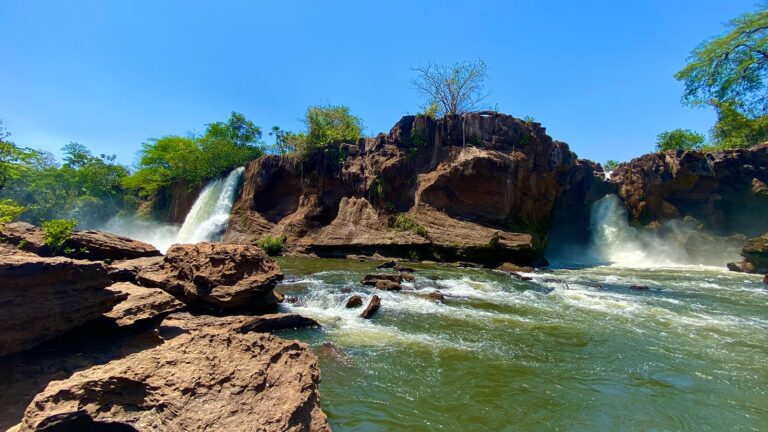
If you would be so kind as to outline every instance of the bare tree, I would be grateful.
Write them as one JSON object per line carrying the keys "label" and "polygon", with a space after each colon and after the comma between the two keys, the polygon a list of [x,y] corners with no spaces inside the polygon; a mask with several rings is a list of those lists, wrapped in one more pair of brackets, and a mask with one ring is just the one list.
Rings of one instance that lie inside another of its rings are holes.
{"label": "bare tree", "polygon": [[478,110],[488,94],[485,90],[485,81],[487,77],[487,69],[485,64],[482,60],[458,62],[452,65],[434,64],[430,63],[423,67],[413,68],[417,75],[412,81],[413,88],[428,99],[426,104],[436,103],[438,107],[437,115],[454,115]]}

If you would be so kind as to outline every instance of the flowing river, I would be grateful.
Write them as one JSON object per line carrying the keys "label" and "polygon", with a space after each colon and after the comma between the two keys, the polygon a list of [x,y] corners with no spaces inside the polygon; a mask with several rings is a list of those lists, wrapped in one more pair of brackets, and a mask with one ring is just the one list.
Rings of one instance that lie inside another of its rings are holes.
{"label": "flowing river", "polygon": [[[281,334],[309,342],[320,356],[322,404],[336,430],[374,431],[395,430],[543,430],[717,430],[768,430],[768,292],[759,277],[728,272],[716,267],[695,266],[643,269],[609,266],[555,269],[528,274],[534,280],[522,282],[508,275],[488,270],[459,269],[440,265],[416,265],[416,282],[400,293],[376,291],[358,284],[363,274],[373,271],[376,263],[345,260],[282,258],[280,262],[288,277],[278,291],[299,296],[300,304],[283,306],[284,310],[311,316],[321,322],[324,329],[292,331]],[[355,292],[367,300],[374,292],[382,298],[382,310],[370,321],[357,317],[361,309],[344,309],[344,301]],[[420,296],[438,290],[447,296],[443,304]],[[649,290],[633,290],[630,285],[646,285]]]}

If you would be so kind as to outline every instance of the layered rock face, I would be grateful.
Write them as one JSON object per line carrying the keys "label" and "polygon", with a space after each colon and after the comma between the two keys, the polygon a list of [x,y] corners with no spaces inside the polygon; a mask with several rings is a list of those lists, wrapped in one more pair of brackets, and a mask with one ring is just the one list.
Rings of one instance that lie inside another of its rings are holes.
{"label": "layered rock face", "polygon": [[0,247],[0,311],[2,315],[0,322],[0,356],[30,348],[55,336],[60,335],[104,314],[127,297],[123,294],[104,289],[112,284],[102,263],[82,261],[58,257],[46,258],[7,247]]}
{"label": "layered rock face", "polygon": [[[101,231],[87,230],[83,231],[73,231],[65,246],[74,250],[69,256],[75,258],[93,260],[118,260],[144,257],[161,256],[160,252],[152,245],[136,240]],[[0,236],[21,249],[43,256],[52,256],[58,254],[44,244],[44,232],[41,228],[25,222],[12,222],[4,225],[0,231]]]}
{"label": "layered rock face", "polygon": [[601,182],[599,166],[581,163],[565,144],[551,139],[539,124],[492,112],[447,117],[437,121],[421,116],[403,117],[389,133],[350,144],[332,146],[316,151],[302,162],[289,157],[267,156],[247,164],[242,188],[234,206],[225,238],[228,242],[251,243],[266,234],[286,236],[288,246],[294,250],[324,255],[357,253],[408,256],[426,259],[461,260],[489,263],[504,261],[530,265],[540,259],[555,205],[562,196],[587,208],[590,204],[586,193],[592,182]]}
{"label": "layered rock face", "polygon": [[[271,259],[259,248],[249,245],[200,243],[174,245],[167,252],[162,263],[151,261],[147,267],[138,267],[136,279],[143,286],[160,288],[189,305],[208,309],[215,312],[221,312],[238,309],[251,310],[261,310],[274,306],[277,302],[272,288],[284,277],[277,263]],[[123,269],[129,272],[130,264]]]}
{"label": "layered rock face", "polygon": [[610,181],[618,186],[619,194],[627,206],[632,219],[642,224],[686,217],[692,217],[703,223],[706,230],[723,235],[738,233],[749,235],[758,235],[768,230],[768,194],[765,185],[768,180],[768,143],[746,149],[707,153],[695,151],[683,151],[647,154],[619,166],[612,174]]}
{"label": "layered rock face", "polygon": [[330,431],[326,416],[319,407],[317,359],[302,342],[284,340],[265,334],[249,332],[242,323],[227,321],[225,325],[209,325],[205,328],[178,335],[162,345],[76,373],[67,379],[52,382],[36,396],[26,411],[19,431],[72,430],[191,431],[196,430],[226,431],[241,430],[288,431]]}

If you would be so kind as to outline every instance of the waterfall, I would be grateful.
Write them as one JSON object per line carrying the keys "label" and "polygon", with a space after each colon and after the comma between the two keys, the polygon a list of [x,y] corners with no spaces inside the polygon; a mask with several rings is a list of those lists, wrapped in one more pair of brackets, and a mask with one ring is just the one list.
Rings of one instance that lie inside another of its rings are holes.
{"label": "waterfall", "polygon": [[243,166],[235,169],[226,177],[213,180],[207,184],[198,197],[188,214],[176,238],[176,243],[193,243],[220,240],[227,223],[240,183],[244,170]]}

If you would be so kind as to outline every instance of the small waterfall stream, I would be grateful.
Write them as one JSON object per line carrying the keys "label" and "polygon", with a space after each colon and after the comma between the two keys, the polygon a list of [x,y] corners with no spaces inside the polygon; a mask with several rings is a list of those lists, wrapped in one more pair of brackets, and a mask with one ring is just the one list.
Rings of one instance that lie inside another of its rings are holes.
{"label": "small waterfall stream", "polygon": [[216,179],[208,183],[198,197],[187,215],[183,224],[176,238],[176,243],[192,243],[219,240],[226,226],[227,221],[238,190],[244,169],[242,166],[231,171],[227,177]]}

